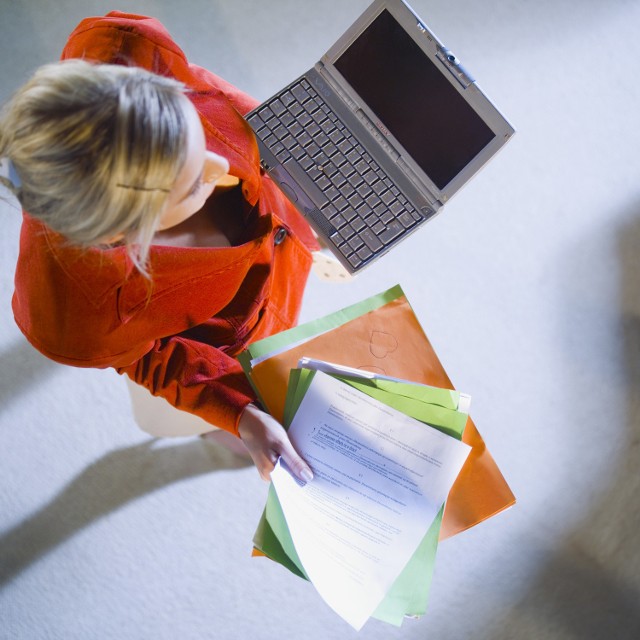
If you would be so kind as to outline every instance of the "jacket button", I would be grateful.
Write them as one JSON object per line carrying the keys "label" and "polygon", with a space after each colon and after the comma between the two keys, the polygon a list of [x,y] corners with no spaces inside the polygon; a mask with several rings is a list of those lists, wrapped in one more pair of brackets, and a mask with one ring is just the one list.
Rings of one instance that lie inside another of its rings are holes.
{"label": "jacket button", "polygon": [[285,228],[281,227],[276,231],[274,238],[274,242],[275,246],[279,245],[284,241],[287,236],[287,231]]}

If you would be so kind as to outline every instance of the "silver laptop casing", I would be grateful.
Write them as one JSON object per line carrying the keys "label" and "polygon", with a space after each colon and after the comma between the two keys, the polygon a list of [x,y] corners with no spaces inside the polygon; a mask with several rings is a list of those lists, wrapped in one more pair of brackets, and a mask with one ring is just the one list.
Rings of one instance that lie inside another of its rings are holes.
{"label": "silver laptop casing", "polygon": [[[347,270],[353,274],[368,266],[414,232],[441,210],[445,203],[467,183],[510,139],[515,130],[482,91],[454,54],[443,45],[404,0],[375,0],[322,57],[315,66],[272,97],[268,102],[278,97],[304,77],[325,100],[382,168],[386,171],[409,201],[420,211],[423,217],[421,221],[364,265],[355,269],[337,252],[336,256]],[[443,75],[493,132],[495,137],[449,182],[440,190],[335,67],[335,62],[384,10],[389,12],[425,54],[441,71]],[[301,212],[329,248],[333,245],[330,238],[331,230],[319,214],[315,186],[300,167],[292,172],[290,165],[284,168],[257,133],[263,168]]]}

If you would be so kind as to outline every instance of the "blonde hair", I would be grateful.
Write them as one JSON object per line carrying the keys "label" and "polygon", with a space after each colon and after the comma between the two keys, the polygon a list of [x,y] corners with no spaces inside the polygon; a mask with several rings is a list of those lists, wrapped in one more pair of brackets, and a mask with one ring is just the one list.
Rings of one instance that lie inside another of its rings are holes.
{"label": "blonde hair", "polygon": [[4,107],[0,117],[0,156],[10,159],[19,178],[17,186],[2,180],[15,194],[25,211],[65,237],[70,243],[83,247],[101,246],[121,234],[135,266],[145,274],[149,248],[171,189],[185,161],[187,144],[184,85],[135,67],[93,64],[78,59],[42,66]]}

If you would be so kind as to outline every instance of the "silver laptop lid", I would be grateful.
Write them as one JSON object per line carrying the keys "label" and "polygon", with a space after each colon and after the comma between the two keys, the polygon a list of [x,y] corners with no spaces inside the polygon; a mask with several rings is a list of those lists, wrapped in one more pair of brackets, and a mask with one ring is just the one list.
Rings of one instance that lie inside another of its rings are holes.
{"label": "silver laptop lid", "polygon": [[315,68],[339,93],[350,109],[362,120],[369,121],[369,128],[395,162],[418,188],[431,194],[436,209],[454,195],[513,135],[514,130],[482,91],[456,58],[436,37],[403,0],[376,0],[322,58]]}

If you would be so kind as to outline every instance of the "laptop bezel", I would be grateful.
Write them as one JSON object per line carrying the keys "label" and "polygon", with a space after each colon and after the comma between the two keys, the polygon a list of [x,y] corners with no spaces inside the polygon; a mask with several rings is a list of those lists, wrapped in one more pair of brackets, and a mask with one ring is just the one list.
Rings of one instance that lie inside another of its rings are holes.
{"label": "laptop bezel", "polygon": [[[339,87],[348,108],[355,113],[361,108],[374,125],[386,144],[390,145],[399,156],[396,163],[420,190],[428,192],[434,200],[443,204],[459,191],[506,143],[514,133],[514,129],[486,95],[472,79],[453,55],[433,33],[407,3],[402,0],[375,0],[322,57],[317,67],[322,76],[329,76],[331,85]],[[352,88],[334,64],[342,54],[381,13],[388,10],[454,88],[476,112],[494,133],[494,137],[444,188],[438,188],[378,117]]]}

